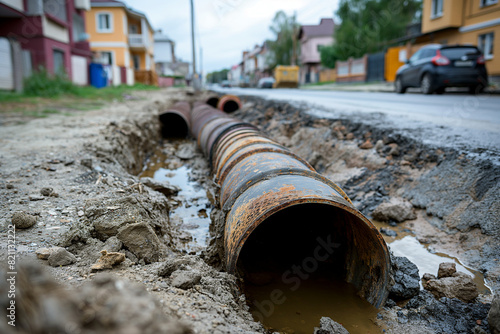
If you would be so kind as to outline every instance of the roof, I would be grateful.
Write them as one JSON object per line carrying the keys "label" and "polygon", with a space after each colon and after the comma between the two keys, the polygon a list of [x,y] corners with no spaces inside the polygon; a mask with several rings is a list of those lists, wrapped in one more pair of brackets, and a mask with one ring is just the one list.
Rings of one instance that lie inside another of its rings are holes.
{"label": "roof", "polygon": [[154,30],[147,17],[144,13],[135,10],[129,7],[127,7],[125,3],[120,1],[112,0],[91,0],[91,8],[106,7],[122,7],[131,15],[139,16],[140,17],[145,19],[150,29],[154,31]]}
{"label": "roof", "polygon": [[298,39],[300,39],[304,35],[307,37],[313,37],[332,36],[334,31],[335,24],[332,18],[322,18],[319,25],[302,25],[299,31]]}
{"label": "roof", "polygon": [[174,41],[169,38],[168,35],[162,33],[161,30],[155,32],[153,38],[155,42],[165,42],[174,43]]}

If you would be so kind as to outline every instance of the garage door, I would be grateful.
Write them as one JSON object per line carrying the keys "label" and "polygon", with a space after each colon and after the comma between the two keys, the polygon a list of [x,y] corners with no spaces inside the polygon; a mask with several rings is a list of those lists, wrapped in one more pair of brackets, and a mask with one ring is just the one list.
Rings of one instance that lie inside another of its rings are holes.
{"label": "garage door", "polygon": [[10,42],[5,38],[0,38],[0,89],[9,90],[14,90],[13,65],[11,51]]}
{"label": "garage door", "polygon": [[71,55],[72,77],[72,82],[78,85],[87,85],[88,83],[88,72],[87,59],[83,57]]}

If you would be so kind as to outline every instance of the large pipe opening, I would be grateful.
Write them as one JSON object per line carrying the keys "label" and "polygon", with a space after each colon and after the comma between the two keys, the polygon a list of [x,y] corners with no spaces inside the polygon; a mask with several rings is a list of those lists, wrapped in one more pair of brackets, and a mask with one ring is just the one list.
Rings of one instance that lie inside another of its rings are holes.
{"label": "large pipe opening", "polygon": [[231,100],[227,100],[220,106],[221,110],[227,113],[231,113],[236,111],[239,109],[239,105],[237,101]]}
{"label": "large pipe opening", "polygon": [[162,114],[161,113],[160,117],[162,137],[165,138],[184,138],[188,136],[189,130],[189,126],[187,120],[181,115],[175,112],[166,112]]}
{"label": "large pipe opening", "polygon": [[336,217],[343,217],[344,213],[341,209],[323,204],[301,204],[284,209],[274,214],[262,222],[250,235],[241,251],[238,262],[238,270],[245,280],[251,283],[255,283],[255,278],[264,277],[286,281],[295,281],[294,276],[304,280],[314,276],[319,276],[329,279],[344,279],[346,275],[346,254],[350,244],[349,236],[352,232],[346,221]]}
{"label": "large pipe opening", "polygon": [[211,97],[206,100],[206,104],[207,104],[215,108],[217,108],[218,102],[219,102],[219,98],[215,96],[213,97]]}
{"label": "large pipe opening", "polygon": [[[246,239],[237,259],[237,270],[243,278],[249,278],[252,282],[252,276],[264,274],[272,279],[287,280],[287,272],[291,270],[300,277],[313,277],[331,280],[344,280],[354,285],[362,297],[377,307],[382,306],[387,296],[388,254],[383,240],[379,240],[379,234],[359,216],[343,208],[325,203],[302,202],[303,204],[288,205],[260,222],[252,222],[256,229],[247,231],[250,235]],[[299,274],[300,269],[304,275]]]}
{"label": "large pipe opening", "polygon": [[[376,313],[376,309],[364,299],[371,299],[372,303],[385,270],[371,260],[385,257],[378,248],[369,227],[345,210],[328,204],[307,203],[291,206],[275,213],[260,223],[251,233],[241,250],[237,264],[237,270],[243,279],[243,287],[254,318],[274,330],[279,330],[284,324],[298,330],[318,323],[321,316],[328,316],[344,322],[357,321],[368,313]],[[342,308],[349,303],[357,305],[344,315]],[[353,317],[349,321],[346,317]]]}

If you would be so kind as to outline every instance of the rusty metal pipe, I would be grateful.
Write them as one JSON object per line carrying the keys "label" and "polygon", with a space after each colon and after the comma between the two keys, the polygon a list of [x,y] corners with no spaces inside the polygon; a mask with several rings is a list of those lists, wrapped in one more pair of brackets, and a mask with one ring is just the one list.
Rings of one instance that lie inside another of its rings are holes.
{"label": "rusty metal pipe", "polygon": [[211,97],[206,100],[206,104],[207,104],[215,108],[217,108],[217,106],[219,101],[219,97],[215,96],[213,96]]}
{"label": "rusty metal pipe", "polygon": [[241,129],[242,128],[237,128],[226,132],[221,137],[218,142],[214,143],[212,147],[210,159],[212,169],[215,170],[217,163],[214,157],[220,157],[221,153],[226,151],[227,147],[232,144],[235,140],[246,137],[257,136],[259,135],[259,131],[253,128]]}
{"label": "rusty metal pipe", "polygon": [[[286,148],[271,140],[249,126],[234,127],[238,120],[215,113],[212,108],[198,106],[196,112],[196,130],[192,130],[206,156],[210,157],[215,181],[220,187],[219,204],[225,215],[224,249],[226,270],[231,273],[239,273],[244,276],[252,272],[268,270],[283,273],[282,280],[286,278],[287,268],[291,268],[298,262],[315,264],[316,268],[308,267],[308,274],[337,275],[357,288],[361,296],[377,307],[382,306],[388,296],[390,261],[387,246],[377,228],[355,208],[343,190],[330,180],[319,174],[305,161]],[[321,245],[323,250],[322,257],[310,257]],[[334,250],[332,245],[339,245]]]}
{"label": "rusty metal pipe", "polygon": [[166,138],[169,137],[185,137],[188,135],[191,124],[191,109],[189,103],[181,101],[182,102],[178,102],[173,106],[159,115],[159,118],[161,126],[162,136]]}
{"label": "rusty metal pipe", "polygon": [[191,112],[191,133],[194,138],[199,138],[200,133],[203,127],[210,121],[214,119],[228,116],[223,112],[205,104],[201,104],[196,106],[195,106]]}
{"label": "rusty metal pipe", "polygon": [[218,109],[223,111],[227,113],[231,113],[241,108],[241,102],[239,98],[237,96],[233,95],[223,95],[219,100],[217,106]]}

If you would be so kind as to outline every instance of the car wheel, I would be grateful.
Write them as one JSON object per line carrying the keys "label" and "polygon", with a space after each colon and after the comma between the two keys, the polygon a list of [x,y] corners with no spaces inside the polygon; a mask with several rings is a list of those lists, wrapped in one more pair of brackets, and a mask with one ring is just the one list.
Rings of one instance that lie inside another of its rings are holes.
{"label": "car wheel", "polygon": [[425,94],[431,94],[433,93],[432,80],[432,76],[428,73],[426,73],[423,77],[421,81],[421,85],[420,85],[422,93]]}
{"label": "car wheel", "polygon": [[396,93],[400,94],[404,94],[406,90],[406,87],[404,87],[402,81],[400,77],[398,77],[395,82],[395,89]]}
{"label": "car wheel", "polygon": [[440,94],[440,95],[444,93],[445,92],[445,88],[442,87],[435,90],[436,94]]}
{"label": "car wheel", "polygon": [[482,93],[484,89],[484,86],[482,85],[477,85],[469,87],[469,94],[475,95],[478,94]]}

